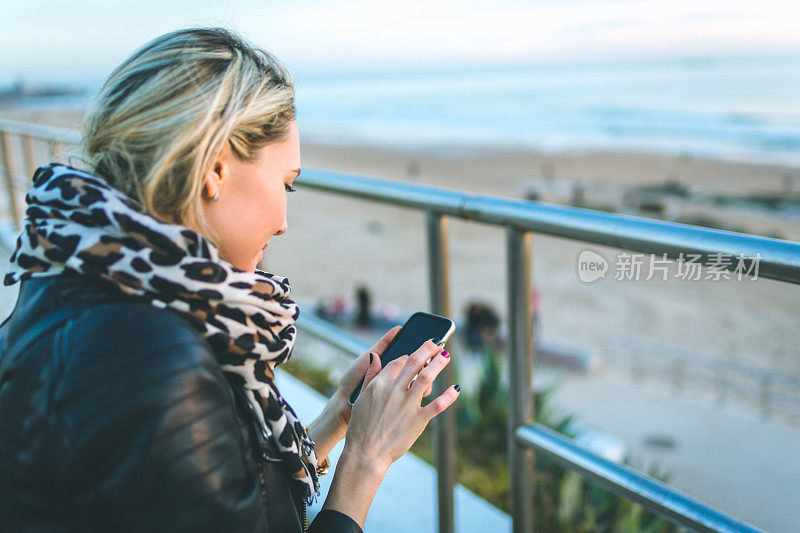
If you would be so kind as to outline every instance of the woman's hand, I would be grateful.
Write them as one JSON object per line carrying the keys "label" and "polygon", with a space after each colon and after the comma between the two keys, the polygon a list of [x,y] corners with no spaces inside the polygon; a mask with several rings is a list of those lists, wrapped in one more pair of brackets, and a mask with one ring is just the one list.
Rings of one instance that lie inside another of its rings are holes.
{"label": "woman's hand", "polygon": [[322,412],[309,426],[309,434],[315,445],[315,452],[319,461],[323,460],[338,441],[344,438],[350,420],[352,407],[349,402],[350,395],[365,375],[370,363],[370,352],[375,360],[379,358],[402,326],[396,326],[391,329],[369,350],[357,358],[344,373],[336,391],[326,405]]}
{"label": "woman's hand", "polygon": [[382,370],[380,359],[376,356],[368,367],[364,385],[358,399],[353,407],[344,450],[339,460],[333,482],[324,508],[337,510],[351,517],[363,527],[372,500],[390,465],[407,451],[426,427],[430,420],[450,406],[458,398],[459,390],[452,386],[425,407],[421,407],[421,401],[437,376],[450,360],[448,354],[431,341],[427,341],[416,351],[390,362]]}
{"label": "woman's hand", "polygon": [[363,388],[353,410],[347,436],[345,451],[358,454],[360,458],[386,469],[409,449],[425,428],[430,420],[443,411],[456,400],[459,392],[455,387],[451,387],[425,407],[421,407],[422,398],[429,394],[434,380],[450,361],[449,353],[429,340],[411,355],[406,355],[392,361],[382,370],[380,358],[374,358],[367,371]]}

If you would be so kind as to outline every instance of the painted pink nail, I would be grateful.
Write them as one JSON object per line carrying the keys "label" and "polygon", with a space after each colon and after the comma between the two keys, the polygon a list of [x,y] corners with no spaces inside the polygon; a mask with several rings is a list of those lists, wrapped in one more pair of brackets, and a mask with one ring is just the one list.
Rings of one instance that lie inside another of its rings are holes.
{"label": "painted pink nail", "polygon": [[441,354],[443,357],[448,358],[449,358],[449,352],[447,351],[442,351]]}

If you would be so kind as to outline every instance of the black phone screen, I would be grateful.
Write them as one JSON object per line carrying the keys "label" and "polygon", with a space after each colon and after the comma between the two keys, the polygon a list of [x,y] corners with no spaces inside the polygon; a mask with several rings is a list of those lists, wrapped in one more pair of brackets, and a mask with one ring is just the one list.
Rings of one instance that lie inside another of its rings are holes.
{"label": "black phone screen", "polygon": [[[435,338],[443,339],[452,326],[452,322],[444,317],[419,312],[412,315],[385,350],[381,356],[382,367],[402,355],[410,355],[420,347],[425,341]],[[350,396],[350,404],[355,403],[363,384],[363,379]]]}

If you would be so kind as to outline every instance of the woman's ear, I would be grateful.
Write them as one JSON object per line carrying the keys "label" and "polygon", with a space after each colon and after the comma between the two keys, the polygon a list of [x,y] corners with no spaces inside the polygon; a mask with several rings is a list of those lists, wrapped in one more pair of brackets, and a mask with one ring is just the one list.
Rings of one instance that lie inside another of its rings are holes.
{"label": "woman's ear", "polygon": [[212,200],[218,200],[222,193],[223,186],[227,183],[230,170],[230,158],[233,154],[230,143],[226,142],[218,155],[211,164],[205,176],[205,180],[204,187],[206,198]]}

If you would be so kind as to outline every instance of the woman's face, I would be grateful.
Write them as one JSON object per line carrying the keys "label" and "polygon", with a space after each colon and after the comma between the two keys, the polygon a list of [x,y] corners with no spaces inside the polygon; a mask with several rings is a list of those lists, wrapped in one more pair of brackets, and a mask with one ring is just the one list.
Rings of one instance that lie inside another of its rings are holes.
{"label": "woman's face", "polygon": [[[300,172],[300,157],[299,138],[296,121],[289,123],[288,134],[285,140],[269,144],[257,151],[252,162],[244,162],[236,156],[228,142],[206,176],[206,186],[203,204],[204,215],[216,234],[221,257],[240,270],[253,272],[263,256],[263,252],[273,235],[281,235],[287,231],[287,189]],[[219,199],[215,201],[210,198],[219,191]]]}

